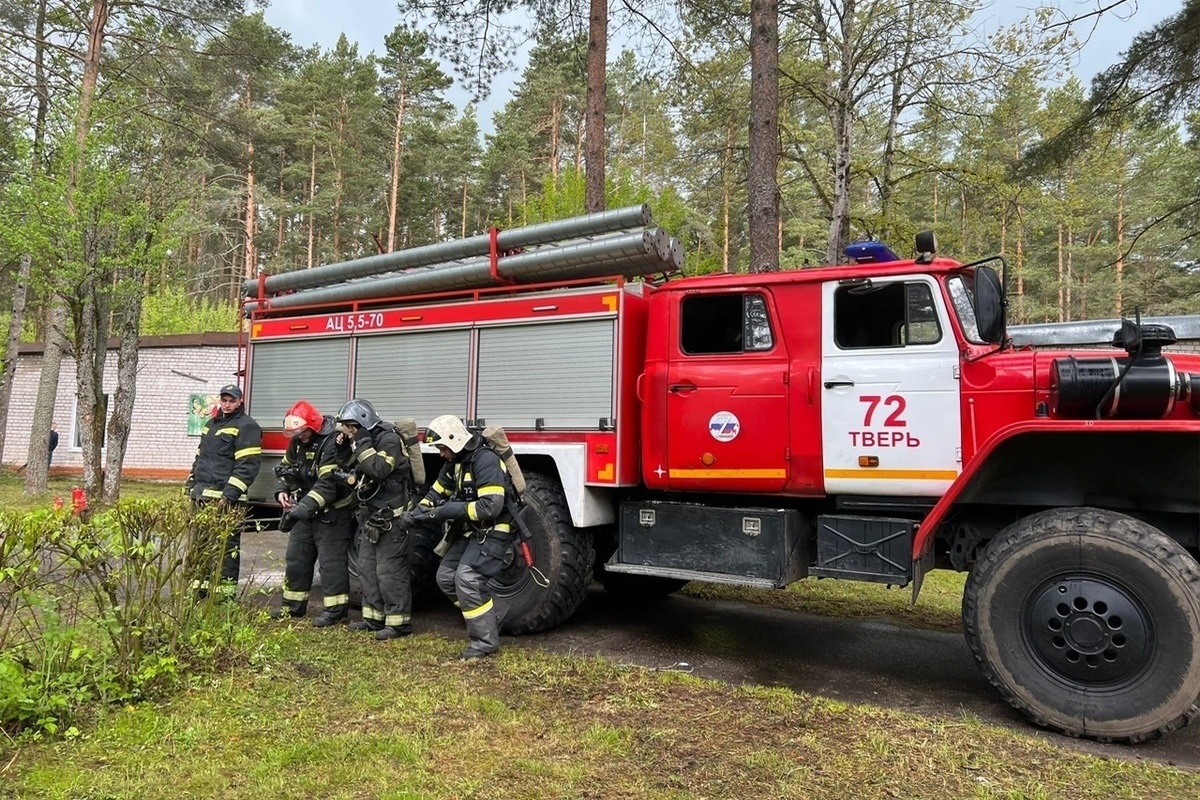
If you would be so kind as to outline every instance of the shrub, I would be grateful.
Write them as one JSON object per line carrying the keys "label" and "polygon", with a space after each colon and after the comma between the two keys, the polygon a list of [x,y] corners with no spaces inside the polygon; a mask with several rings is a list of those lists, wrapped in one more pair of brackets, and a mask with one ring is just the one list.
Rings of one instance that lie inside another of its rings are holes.
{"label": "shrub", "polygon": [[215,593],[198,603],[194,586],[218,580],[224,536],[244,521],[239,514],[214,505],[196,508],[184,501],[131,500],[91,517],[72,516],[68,511],[37,511],[25,514],[0,513],[0,725],[13,734],[57,733],[95,703],[124,703],[163,695],[176,689],[188,675],[248,660],[254,644],[253,628],[234,606],[219,603]]}

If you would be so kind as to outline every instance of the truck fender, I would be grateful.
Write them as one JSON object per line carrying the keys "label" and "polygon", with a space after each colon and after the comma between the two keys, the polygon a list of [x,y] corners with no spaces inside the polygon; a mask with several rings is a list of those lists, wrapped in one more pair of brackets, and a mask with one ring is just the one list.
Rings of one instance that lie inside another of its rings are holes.
{"label": "truck fender", "polygon": [[[956,504],[968,502],[1047,507],[1095,504],[1095,495],[1106,492],[1116,497],[1155,494],[1165,509],[1195,512],[1200,508],[1200,489],[1182,477],[1196,471],[1196,453],[1200,437],[1193,420],[1118,421],[1096,420],[1040,420],[1023,421],[1000,429],[983,444],[954,483],[921,522],[913,542],[913,560],[929,555],[939,527]],[[1129,467],[1129,451],[1134,448],[1139,455],[1137,467]],[[1034,465],[1034,469],[1011,470],[1012,464]]]}

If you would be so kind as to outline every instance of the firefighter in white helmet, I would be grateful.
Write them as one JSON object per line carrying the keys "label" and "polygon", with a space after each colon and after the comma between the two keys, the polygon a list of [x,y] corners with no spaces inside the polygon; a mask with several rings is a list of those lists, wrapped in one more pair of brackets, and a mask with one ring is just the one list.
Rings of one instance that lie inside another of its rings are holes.
{"label": "firefighter in white helmet", "polygon": [[313,620],[316,627],[333,626],[347,619],[349,600],[348,556],[353,526],[352,513],[356,498],[346,473],[339,469],[335,444],[335,419],[331,416],[323,415],[309,402],[301,400],[288,409],[283,422],[284,433],[291,438],[281,463],[275,470],[280,483],[275,495],[283,508],[279,529],[289,533],[282,601],[279,616],[302,617],[306,612],[316,564],[319,559],[324,611]]}
{"label": "firefighter in white helmet", "polygon": [[426,428],[425,442],[434,445],[447,463],[417,508],[405,515],[401,524],[420,524],[430,522],[450,522],[453,540],[443,557],[436,576],[439,588],[463,612],[469,643],[459,658],[466,660],[483,658],[499,648],[499,630],[502,620],[488,586],[488,580],[499,574],[513,554],[513,521],[506,508],[505,497],[514,491],[505,466],[498,455],[484,443],[482,436],[468,432],[460,419],[452,415],[443,415],[432,420]]}

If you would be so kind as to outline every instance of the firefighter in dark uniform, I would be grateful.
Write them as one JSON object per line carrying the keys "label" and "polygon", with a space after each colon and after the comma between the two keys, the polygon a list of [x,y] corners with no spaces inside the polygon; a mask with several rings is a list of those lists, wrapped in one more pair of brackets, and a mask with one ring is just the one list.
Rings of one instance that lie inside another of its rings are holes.
{"label": "firefighter in dark uniform", "polygon": [[382,421],[369,401],[356,398],[343,405],[337,416],[338,433],[335,439],[342,468],[354,468],[358,476],[358,545],[357,566],[362,589],[362,620],[351,625],[352,630],[373,631],[377,640],[393,639],[411,634],[411,607],[412,603],[410,565],[411,537],[396,519],[411,507],[415,487],[402,438],[393,426]]}
{"label": "firefighter in dark uniform", "polygon": [[[186,484],[190,497],[198,504],[216,502],[231,507],[245,505],[249,488],[258,475],[261,457],[261,427],[244,411],[242,390],[235,384],[220,388],[218,412],[202,428],[197,454]],[[241,527],[230,532],[226,540],[221,567],[221,583],[219,589],[223,599],[234,599],[240,570]],[[192,583],[198,597],[204,598],[208,593],[207,576],[199,575]]]}
{"label": "firefighter in dark uniform", "polygon": [[417,508],[405,516],[404,523],[450,522],[451,544],[443,556],[437,574],[438,587],[461,610],[466,626],[468,646],[459,656],[465,660],[483,658],[498,650],[501,619],[487,582],[499,574],[513,553],[514,535],[513,521],[505,500],[513,491],[506,467],[497,453],[487,446],[480,434],[470,435],[459,418],[445,414],[431,421],[426,429],[425,442],[435,445],[447,463]]}
{"label": "firefighter in dark uniform", "polygon": [[276,497],[284,508],[278,529],[289,533],[282,603],[279,616],[301,617],[305,615],[314,575],[314,568],[319,558],[324,610],[314,621],[315,627],[328,627],[344,621],[348,616],[349,593],[348,555],[353,527],[352,512],[356,497],[337,461],[335,421],[332,416],[324,416],[309,402],[301,400],[294,404],[284,416],[283,428],[290,441],[276,473],[281,480]]}

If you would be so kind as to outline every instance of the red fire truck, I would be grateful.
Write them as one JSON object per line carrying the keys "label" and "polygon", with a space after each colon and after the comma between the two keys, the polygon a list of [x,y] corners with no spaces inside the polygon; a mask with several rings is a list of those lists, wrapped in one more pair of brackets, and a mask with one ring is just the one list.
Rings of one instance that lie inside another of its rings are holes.
{"label": "red fire truck", "polygon": [[[856,245],[846,265],[758,275],[727,274],[661,279],[678,265],[678,246],[656,231],[645,232],[640,252],[659,253],[633,270],[565,257],[515,278],[504,260],[538,253],[535,247],[505,249],[493,230],[480,263],[487,277],[473,284],[406,293],[403,275],[422,280],[456,265],[414,270],[387,261],[392,278],[333,272],[335,295],[310,284],[272,289],[265,279],[250,285],[246,405],[265,430],[264,451],[283,452],[282,412],[301,396],[330,411],[352,396],[370,399],[384,418],[460,414],[469,426],[502,425],[527,476],[536,566],[550,585],[540,586],[518,557],[497,582],[512,633],[544,631],[570,618],[594,577],[608,590],[649,602],[696,580],[776,589],[812,576],[911,586],[914,601],[930,568],[968,572],[962,608],[966,637],[984,673],[1006,699],[1040,725],[1099,740],[1140,741],[1184,725],[1196,714],[1200,682],[1200,390],[1200,356],[1162,352],[1175,338],[1166,326],[1114,325],[1112,350],[1050,351],[1014,347],[1006,335],[1000,258],[965,264],[938,256],[931,234],[918,237],[915,258],[900,258],[875,242]],[[270,468],[253,491],[270,498]]]}

